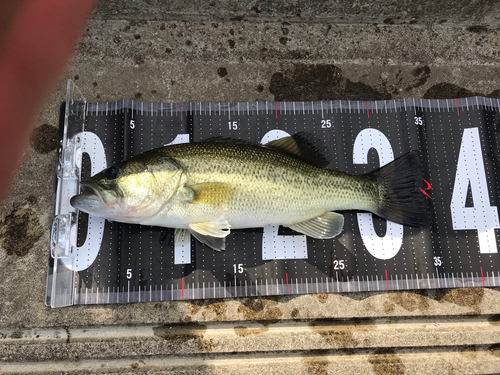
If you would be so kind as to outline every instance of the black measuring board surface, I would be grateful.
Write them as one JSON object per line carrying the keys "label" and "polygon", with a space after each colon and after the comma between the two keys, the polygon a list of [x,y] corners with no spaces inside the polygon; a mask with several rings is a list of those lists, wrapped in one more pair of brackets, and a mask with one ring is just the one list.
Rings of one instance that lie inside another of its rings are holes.
{"label": "black measuring board surface", "polygon": [[282,227],[255,228],[232,231],[226,241],[226,252],[216,252],[191,238],[187,244],[176,244],[173,229],[116,223],[79,213],[73,304],[94,304],[295,294],[491,286],[500,286],[499,228],[498,209],[500,202],[499,159],[500,101],[496,99],[474,97],[444,100],[404,99],[371,102],[359,101],[214,103],[146,103],[130,100],[86,104],[83,143],[82,180],[106,167],[151,149],[173,143],[194,142],[217,136],[263,143],[302,131],[312,133],[329,147],[333,157],[327,168],[355,174],[367,173],[410,151],[419,151],[424,162],[421,192],[427,196],[431,225],[426,228],[412,228],[385,221],[371,214],[353,211],[345,212],[344,230],[337,238],[325,240],[312,239]]}

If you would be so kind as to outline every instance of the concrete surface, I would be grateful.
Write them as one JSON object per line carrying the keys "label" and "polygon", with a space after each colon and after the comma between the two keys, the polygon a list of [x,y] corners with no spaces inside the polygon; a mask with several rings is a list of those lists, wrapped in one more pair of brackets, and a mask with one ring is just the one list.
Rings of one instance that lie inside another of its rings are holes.
{"label": "concrete surface", "polygon": [[72,77],[89,101],[103,101],[131,98],[154,102],[356,99],[416,97],[441,98],[482,94],[500,98],[499,2],[466,2],[461,12],[460,2],[388,2],[314,2],[226,1],[219,4],[196,1],[115,1],[104,2],[91,19],[68,69],[40,111],[32,138],[7,200],[0,205],[0,249],[0,373],[210,373],[299,373],[303,374],[368,373],[378,374],[427,373],[500,373],[500,290],[493,288],[462,289],[413,292],[330,294],[293,297],[152,303],[112,306],[80,306],[53,310],[44,306],[46,271],[53,196],[53,179],[59,107],[65,96],[65,80]]}

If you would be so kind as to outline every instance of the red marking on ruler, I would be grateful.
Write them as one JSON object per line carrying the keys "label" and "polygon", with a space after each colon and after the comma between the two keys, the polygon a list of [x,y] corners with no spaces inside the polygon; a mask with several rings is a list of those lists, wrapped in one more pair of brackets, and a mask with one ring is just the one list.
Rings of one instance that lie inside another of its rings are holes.
{"label": "red marking on ruler", "polygon": [[366,101],[367,115],[369,119],[369,114],[368,101]]}
{"label": "red marking on ruler", "polygon": [[386,269],[385,272],[386,282],[387,290],[389,290],[388,276],[387,271]]}
{"label": "red marking on ruler", "polygon": [[426,191],[426,190],[430,190],[432,188],[430,183],[426,180],[422,178],[422,179],[427,185],[424,189],[420,188],[419,188],[421,192],[427,196],[428,198],[432,199],[432,197],[430,197],[430,196]]}
{"label": "red marking on ruler", "polygon": [[288,275],[286,272],[286,280],[287,294],[289,294],[289,288],[288,279]]}
{"label": "red marking on ruler", "polygon": [[456,97],[456,101],[457,113],[458,117],[459,115],[459,109],[458,104],[458,100]]}
{"label": "red marking on ruler", "polygon": [[181,122],[183,118],[182,113],[182,101],[180,104],[181,119]]}
{"label": "red marking on ruler", "polygon": [[182,300],[184,300],[184,278],[182,278]]}
{"label": "red marking on ruler", "polygon": [[278,117],[277,107],[277,103],[275,100],[275,106],[276,120]]}
{"label": "red marking on ruler", "polygon": [[482,267],[480,267],[482,280],[482,286],[484,287],[485,286],[484,281],[483,271]]}

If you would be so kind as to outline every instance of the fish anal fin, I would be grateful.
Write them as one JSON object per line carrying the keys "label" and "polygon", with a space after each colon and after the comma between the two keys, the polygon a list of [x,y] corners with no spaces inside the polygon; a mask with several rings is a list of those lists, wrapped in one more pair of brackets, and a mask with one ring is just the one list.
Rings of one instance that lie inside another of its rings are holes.
{"label": "fish anal fin", "polygon": [[314,218],[288,226],[289,228],[313,238],[322,239],[334,238],[342,232],[344,224],[344,219],[343,215],[333,212],[327,212]]}
{"label": "fish anal fin", "polygon": [[216,206],[220,206],[224,204],[231,199],[234,191],[234,187],[230,184],[226,183],[210,182],[205,183],[201,183],[189,185],[188,188],[192,190],[194,194],[191,203],[199,203],[212,205]]}
{"label": "fish anal fin", "polygon": [[299,157],[310,164],[317,167],[322,168],[326,167],[331,162],[331,153],[324,143],[319,139],[307,132],[300,132],[291,136],[278,139],[265,144],[266,147],[285,152]]}

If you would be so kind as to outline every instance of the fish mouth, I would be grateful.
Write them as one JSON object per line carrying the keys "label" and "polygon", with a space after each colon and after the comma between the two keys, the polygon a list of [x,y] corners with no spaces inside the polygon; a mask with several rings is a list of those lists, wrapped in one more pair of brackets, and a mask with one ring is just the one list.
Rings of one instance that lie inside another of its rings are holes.
{"label": "fish mouth", "polygon": [[[80,194],[73,196],[70,200],[70,204],[75,208],[88,213],[95,213],[106,209],[110,206],[103,200],[103,195],[100,188],[93,183],[89,181],[84,181],[80,183],[81,189]],[[106,190],[112,191],[116,194],[117,198],[121,197],[121,193],[117,193],[115,189],[106,188]]]}

